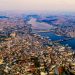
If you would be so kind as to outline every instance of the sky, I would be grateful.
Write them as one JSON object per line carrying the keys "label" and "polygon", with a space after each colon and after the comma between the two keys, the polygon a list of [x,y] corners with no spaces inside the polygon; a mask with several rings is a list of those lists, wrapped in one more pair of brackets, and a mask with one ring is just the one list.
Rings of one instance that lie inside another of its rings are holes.
{"label": "sky", "polygon": [[29,11],[36,11],[40,12],[47,11],[45,12],[50,11],[48,12],[52,11],[56,11],[59,12],[60,10],[60,12],[64,11],[62,12],[67,11],[75,12],[75,0],[0,0],[0,11],[6,11],[4,10],[15,11],[22,11],[20,12]]}

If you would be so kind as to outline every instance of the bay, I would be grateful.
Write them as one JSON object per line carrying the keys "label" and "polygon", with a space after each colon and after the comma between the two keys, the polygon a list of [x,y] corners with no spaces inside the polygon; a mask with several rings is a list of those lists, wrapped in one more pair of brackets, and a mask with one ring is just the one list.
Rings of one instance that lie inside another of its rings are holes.
{"label": "bay", "polygon": [[[39,32],[38,34],[42,36],[43,37],[47,37],[53,41],[62,40],[67,37],[64,36],[60,36],[55,34],[56,33],[48,32]],[[67,45],[70,46],[74,51],[75,49],[75,38],[71,39],[66,41],[58,42],[63,45]]]}

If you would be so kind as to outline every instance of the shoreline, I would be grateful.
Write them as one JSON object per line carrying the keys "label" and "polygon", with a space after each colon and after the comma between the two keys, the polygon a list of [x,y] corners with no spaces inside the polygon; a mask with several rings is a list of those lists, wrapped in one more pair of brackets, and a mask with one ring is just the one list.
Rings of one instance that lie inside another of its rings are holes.
{"label": "shoreline", "polygon": [[[67,43],[65,45],[64,42],[67,42],[68,40],[65,41],[65,40],[58,42],[60,44],[65,46],[67,45]],[[56,40],[52,40],[50,37],[50,36],[43,36],[44,37],[46,38],[46,37],[49,37],[48,39],[51,39],[51,41],[58,41],[57,39]],[[53,34],[57,36],[57,37],[65,37],[65,38],[68,38],[68,37],[62,36],[61,35],[59,36],[53,33]],[[40,35],[40,33],[49,33],[49,32],[38,32],[38,34]],[[71,47],[75,51],[75,48],[72,47],[71,46],[69,46],[69,44],[68,45],[69,47]],[[70,40],[74,40],[75,38],[71,38]],[[50,32],[51,34],[52,32]],[[42,36],[42,35],[41,35]],[[60,39],[59,40],[60,40]],[[62,43],[63,42],[63,43]]]}

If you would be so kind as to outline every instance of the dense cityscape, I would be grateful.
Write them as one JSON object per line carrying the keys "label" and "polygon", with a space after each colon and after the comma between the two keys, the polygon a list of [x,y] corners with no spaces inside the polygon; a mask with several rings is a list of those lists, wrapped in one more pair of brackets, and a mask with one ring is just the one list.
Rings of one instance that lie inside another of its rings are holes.
{"label": "dense cityscape", "polygon": [[0,0],[0,75],[75,75],[75,0]]}
{"label": "dense cityscape", "polygon": [[[36,27],[33,27],[33,25],[29,20],[33,18],[33,17],[38,18],[38,21],[40,21],[39,25],[42,25],[41,21],[42,22],[48,22],[44,20],[38,16],[35,15],[22,17],[25,15],[21,16],[23,15],[17,17],[15,16],[0,16],[0,75],[75,75],[75,52],[71,47],[63,45],[58,42],[54,42],[54,41],[48,39],[48,37],[43,37],[37,33],[40,31],[45,32],[48,30],[48,32],[52,32],[58,35],[61,35],[65,36],[72,38],[74,38],[75,36],[75,29],[74,31],[75,26],[74,25],[64,28],[66,25],[66,23],[62,29],[62,26],[64,25],[59,26],[56,23],[55,26],[53,26],[54,24],[51,24],[50,29],[44,29],[42,28],[36,29]],[[65,31],[64,34],[62,34],[63,32],[64,31]],[[66,36],[66,33],[68,34]],[[69,22],[68,24],[70,25]],[[54,32],[57,31],[59,32]]]}

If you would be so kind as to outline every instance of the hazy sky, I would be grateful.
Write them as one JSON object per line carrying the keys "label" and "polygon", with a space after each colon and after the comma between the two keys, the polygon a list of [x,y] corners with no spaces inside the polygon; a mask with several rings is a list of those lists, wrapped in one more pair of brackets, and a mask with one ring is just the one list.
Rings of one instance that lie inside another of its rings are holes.
{"label": "hazy sky", "polygon": [[64,11],[75,11],[75,0],[0,0],[0,10],[7,10],[20,11],[32,11],[30,10],[35,11],[61,11],[59,12]]}

